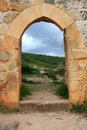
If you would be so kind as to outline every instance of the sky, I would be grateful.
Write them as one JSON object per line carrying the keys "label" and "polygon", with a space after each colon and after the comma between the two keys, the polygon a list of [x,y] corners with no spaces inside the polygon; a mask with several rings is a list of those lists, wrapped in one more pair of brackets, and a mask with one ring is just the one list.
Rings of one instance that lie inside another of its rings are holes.
{"label": "sky", "polygon": [[36,23],[35,23],[30,26],[27,29],[24,33],[22,37],[22,52],[25,52],[37,54],[41,54],[53,56],[61,56],[59,57],[65,56],[64,51],[64,40],[63,31],[62,31],[55,25],[51,23],[43,22],[38,22]]}

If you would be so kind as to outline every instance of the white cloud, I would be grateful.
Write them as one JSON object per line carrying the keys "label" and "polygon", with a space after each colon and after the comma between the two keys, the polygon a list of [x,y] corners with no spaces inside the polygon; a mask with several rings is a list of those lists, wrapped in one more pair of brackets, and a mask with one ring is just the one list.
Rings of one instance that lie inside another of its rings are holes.
{"label": "white cloud", "polygon": [[22,38],[22,51],[25,52],[29,52],[29,49],[31,51],[36,49],[45,47],[46,45],[39,39],[33,38],[35,37],[29,36],[29,35],[25,33]]}
{"label": "white cloud", "polygon": [[22,37],[22,52],[26,52],[31,53],[41,54],[53,56],[64,56],[64,36],[63,31],[59,31],[61,30],[57,28],[54,24],[43,22],[40,22],[36,23],[30,26],[25,32]]}

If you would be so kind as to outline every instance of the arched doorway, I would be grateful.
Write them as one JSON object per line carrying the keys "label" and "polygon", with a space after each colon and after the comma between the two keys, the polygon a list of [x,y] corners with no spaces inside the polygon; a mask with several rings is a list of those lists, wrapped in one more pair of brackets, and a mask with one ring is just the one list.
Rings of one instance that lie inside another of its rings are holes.
{"label": "arched doorway", "polygon": [[[22,35],[26,29],[28,27],[32,24],[36,22],[43,21],[54,23],[57,26],[62,30],[64,31],[64,36],[65,40],[64,45],[65,43],[65,49],[66,67],[66,82],[68,86],[69,90],[69,100],[73,103],[83,103],[83,102],[85,99],[85,94],[86,85],[83,89],[83,85],[79,87],[81,81],[82,83],[83,79],[78,73],[79,73],[84,76],[84,72],[80,70],[79,69],[79,64],[80,60],[86,58],[87,56],[86,52],[84,52],[82,48],[85,48],[83,39],[81,37],[75,25],[73,20],[65,13],[58,8],[55,7],[51,5],[43,3],[44,4],[39,4],[31,7],[23,11],[13,22],[8,31],[7,36],[5,36],[3,43],[6,53],[7,51],[11,54],[9,62],[13,64],[13,61],[15,65],[14,69],[11,69],[6,76],[8,81],[7,82],[6,86],[8,86],[8,89],[6,90],[6,94],[3,92],[0,94],[1,100],[3,103],[9,106],[14,107],[19,105],[19,98],[21,83],[21,79],[20,54],[20,40],[22,36]],[[5,42],[7,42],[8,46],[6,49],[5,45]],[[85,80],[86,82],[86,77]]]}

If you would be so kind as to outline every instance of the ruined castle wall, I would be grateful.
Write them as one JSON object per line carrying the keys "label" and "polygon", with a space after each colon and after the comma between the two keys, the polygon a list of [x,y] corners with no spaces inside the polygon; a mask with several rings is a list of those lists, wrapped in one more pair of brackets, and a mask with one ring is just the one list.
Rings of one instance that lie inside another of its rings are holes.
{"label": "ruined castle wall", "polygon": [[[66,47],[67,49],[68,47],[66,60],[68,61],[67,70],[69,77],[67,80],[69,80],[70,91],[72,92],[70,96],[71,96],[71,101],[73,98],[73,102],[81,100],[80,99],[82,96],[81,101],[82,99],[81,103],[84,99],[84,93],[86,98],[87,96],[87,92],[83,92],[87,90],[87,0],[43,0],[45,1],[39,0],[0,0],[0,103],[4,101],[5,103],[9,101],[19,102],[18,101],[18,94],[20,90],[18,89],[21,89],[15,86],[20,86],[20,82],[19,77],[20,79],[20,75],[18,72],[20,68],[19,66],[20,62],[19,55],[19,43],[18,45],[19,40],[17,36],[17,32],[19,34],[23,25],[20,25],[20,29],[18,32],[17,29],[17,23],[15,28],[11,28],[15,30],[15,36],[16,38],[8,36],[7,36],[9,28],[10,28],[13,22],[24,10],[39,4],[44,3],[42,2],[47,3],[52,5],[57,8],[60,12],[56,13],[58,14],[53,14],[58,21],[57,15],[61,13],[61,9],[64,13],[64,18],[68,17],[67,16],[66,14],[67,14],[71,17],[64,23],[62,22],[60,17],[60,24],[65,27],[66,25],[70,25],[69,20],[70,18],[71,23],[73,22],[73,24],[69,27],[65,30],[65,37]],[[28,16],[25,16],[26,20],[22,22],[24,27],[26,26],[28,21],[26,17]],[[54,9],[53,13],[57,12],[55,10]],[[50,10],[45,10],[50,13]],[[80,38],[79,34],[80,32],[81,36]],[[76,27],[77,26],[78,28],[78,32]],[[48,8],[46,9],[52,9],[50,8],[46,7]],[[73,25],[75,22],[76,26],[74,25]],[[40,8],[42,7],[44,6],[40,6]],[[9,33],[12,33],[12,29],[11,32]]]}

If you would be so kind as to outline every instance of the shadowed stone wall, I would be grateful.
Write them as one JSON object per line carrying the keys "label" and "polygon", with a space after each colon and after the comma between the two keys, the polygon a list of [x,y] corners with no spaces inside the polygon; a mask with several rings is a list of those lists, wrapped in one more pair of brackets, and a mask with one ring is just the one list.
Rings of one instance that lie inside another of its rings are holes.
{"label": "shadowed stone wall", "polygon": [[21,47],[20,44],[20,40],[22,36],[23,33],[28,26],[38,21],[48,21],[53,23],[59,27],[65,32],[64,36],[65,40],[64,47],[65,45],[66,66],[66,81],[68,85],[69,89],[69,100],[73,103],[83,103],[83,101],[87,99],[87,1],[85,0],[43,0],[45,1],[39,0],[0,0],[0,104],[2,104],[7,105],[11,107],[18,106],[19,104],[19,99],[21,83],[21,78],[20,55],[21,55],[20,51]]}

